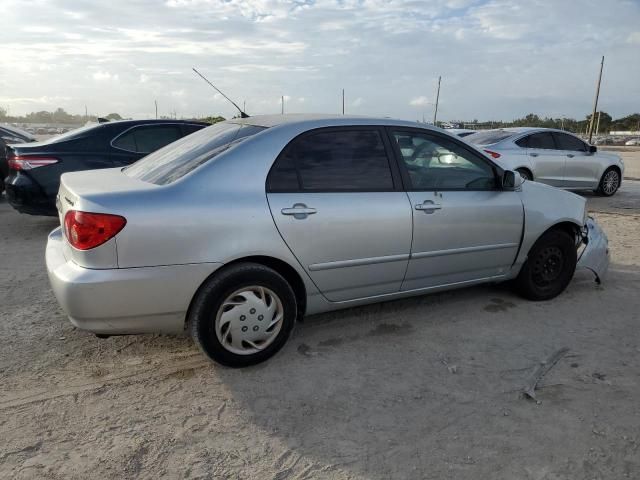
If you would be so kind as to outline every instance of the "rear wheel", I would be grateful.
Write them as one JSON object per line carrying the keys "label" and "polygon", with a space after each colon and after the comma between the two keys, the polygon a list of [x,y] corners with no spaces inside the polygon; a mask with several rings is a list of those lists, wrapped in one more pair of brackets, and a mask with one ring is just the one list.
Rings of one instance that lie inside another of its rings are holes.
{"label": "rear wheel", "polygon": [[232,266],[215,275],[204,284],[194,301],[189,317],[189,322],[191,334],[197,344],[208,357],[221,364],[232,367],[242,367],[256,364],[266,360],[278,352],[287,341],[296,319],[297,309],[295,294],[286,280],[274,270],[259,264],[245,263]]}
{"label": "rear wheel", "polygon": [[517,172],[526,180],[532,181],[533,180],[533,176],[531,172],[526,169],[522,168],[518,168],[520,169],[516,169],[516,173]]}
{"label": "rear wheel", "polygon": [[619,171],[615,168],[610,168],[604,172],[599,184],[598,189],[595,191],[599,194],[603,196],[611,196],[615,194],[620,186],[621,182],[621,176]]}
{"label": "rear wheel", "polygon": [[516,288],[521,295],[528,299],[536,301],[551,299],[563,292],[571,280],[575,271],[577,260],[577,251],[574,240],[569,234],[560,230],[552,230],[542,235],[530,250],[527,260],[523,266],[515,282]]}

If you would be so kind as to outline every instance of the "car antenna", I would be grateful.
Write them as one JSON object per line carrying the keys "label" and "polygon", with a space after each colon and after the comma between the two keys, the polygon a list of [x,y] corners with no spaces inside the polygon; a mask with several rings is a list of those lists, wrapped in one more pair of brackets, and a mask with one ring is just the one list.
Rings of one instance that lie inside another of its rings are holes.
{"label": "car antenna", "polygon": [[194,67],[192,67],[193,71],[198,75],[211,86],[220,94],[234,106],[240,113],[240,117],[243,118],[249,118],[249,115],[247,114],[234,102],[221,91]]}

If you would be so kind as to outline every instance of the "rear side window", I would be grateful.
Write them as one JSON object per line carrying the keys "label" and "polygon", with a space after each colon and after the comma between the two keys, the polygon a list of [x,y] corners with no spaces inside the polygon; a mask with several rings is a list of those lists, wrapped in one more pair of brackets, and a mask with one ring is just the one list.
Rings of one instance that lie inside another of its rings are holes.
{"label": "rear side window", "polygon": [[[542,133],[536,133],[531,135],[527,137],[527,142],[526,144],[527,148],[538,149],[556,149],[556,145],[550,132],[544,132]],[[522,146],[519,142],[518,145]]]}
{"label": "rear side window", "polygon": [[132,128],[117,138],[113,143],[114,147],[133,152],[140,153],[149,153],[173,142],[182,137],[182,133],[178,125],[145,125]]}
{"label": "rear side window", "polygon": [[562,133],[554,132],[553,136],[555,139],[557,145],[557,149],[561,150],[576,151],[586,151],[586,146],[584,142],[577,138],[571,135]]}
{"label": "rear side window", "polygon": [[283,152],[270,172],[267,183],[270,192],[299,190],[327,192],[336,191],[384,191],[393,190],[393,179],[385,146],[380,131],[373,129],[356,129],[352,130],[340,129],[341,130],[320,131],[298,137]]}
{"label": "rear side window", "polygon": [[474,144],[483,146],[488,145],[494,144],[506,139],[514,135],[514,133],[509,131],[501,130],[490,130],[479,132],[466,136],[465,140]]}
{"label": "rear side window", "polygon": [[201,165],[213,159],[221,153],[247,138],[264,130],[265,127],[228,123],[224,122],[210,126],[170,144],[154,152],[124,169],[125,174],[131,177],[160,185],[168,184],[182,177]]}

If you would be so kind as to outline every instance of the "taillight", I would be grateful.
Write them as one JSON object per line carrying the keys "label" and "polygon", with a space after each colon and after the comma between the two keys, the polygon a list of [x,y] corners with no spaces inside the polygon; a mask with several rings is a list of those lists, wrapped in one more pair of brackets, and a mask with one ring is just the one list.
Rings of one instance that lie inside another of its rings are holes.
{"label": "taillight", "polygon": [[58,158],[39,156],[15,156],[8,159],[8,167],[13,170],[20,171],[29,170],[40,167],[45,166],[51,165],[59,162]]}
{"label": "taillight", "polygon": [[491,156],[491,157],[496,159],[501,157],[501,154],[498,153],[490,150],[486,150],[485,148],[484,152],[485,152]]}
{"label": "taillight", "polygon": [[88,250],[103,244],[112,238],[122,230],[126,224],[126,219],[121,216],[108,214],[84,212],[75,210],[71,210],[66,213],[64,220],[64,228],[66,236],[70,244],[75,248],[81,250]]}

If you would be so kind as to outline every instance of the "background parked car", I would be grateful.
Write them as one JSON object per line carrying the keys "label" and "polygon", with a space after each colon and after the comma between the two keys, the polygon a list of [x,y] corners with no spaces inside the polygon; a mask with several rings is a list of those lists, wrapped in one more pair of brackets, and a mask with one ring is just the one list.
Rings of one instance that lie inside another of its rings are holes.
{"label": "background parked car", "polygon": [[636,146],[640,145],[640,138],[634,138],[627,140],[625,143],[626,146]]}
{"label": "background parked car", "polygon": [[10,204],[20,212],[38,215],[56,215],[55,199],[59,186],[61,174],[66,172],[98,169],[129,165],[151,152],[209,125],[203,122],[170,120],[127,120],[90,125],[44,141],[27,145],[16,145],[7,148],[9,174],[6,181],[7,197]]}
{"label": "background parked car", "polygon": [[511,171],[506,171],[473,146],[434,127],[389,119],[276,115],[224,121],[165,147],[129,167],[63,174],[60,189],[59,216],[63,226],[50,233],[46,256],[49,278],[57,298],[75,326],[103,335],[152,332],[184,332],[187,327],[203,351],[218,362],[233,366],[251,365],[269,358],[284,345],[296,320],[304,315],[480,283],[514,279],[522,296],[534,300],[547,300],[561,293],[569,283],[577,266],[588,267],[601,277],[609,262],[606,236],[586,214],[586,199],[536,182],[527,182]]}
{"label": "background parked car", "polygon": [[469,142],[479,146],[506,168],[518,171],[524,178],[571,190],[593,190],[604,196],[614,195],[621,184],[624,172],[624,164],[620,156],[609,152],[599,152],[595,146],[590,146],[578,137],[568,132],[552,129],[523,127],[489,130],[477,133],[464,138]]}
{"label": "background parked car", "polygon": [[0,125],[0,194],[4,191],[5,187],[4,181],[9,172],[6,155],[6,145],[11,144],[28,143],[36,141],[35,137],[29,133],[16,127],[2,124],[4,125]]}

